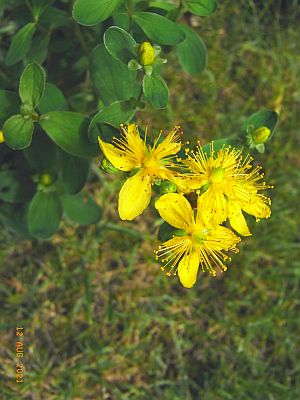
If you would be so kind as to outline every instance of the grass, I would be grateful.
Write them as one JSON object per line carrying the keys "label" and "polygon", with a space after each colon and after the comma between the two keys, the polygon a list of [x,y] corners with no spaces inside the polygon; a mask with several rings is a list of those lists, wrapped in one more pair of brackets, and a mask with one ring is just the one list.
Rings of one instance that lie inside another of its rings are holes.
{"label": "grass", "polygon": [[[165,76],[171,88],[171,107],[166,111],[147,110],[139,115],[139,122],[158,129],[180,123],[188,136],[204,141],[233,134],[238,131],[245,117],[261,107],[276,108],[281,111],[280,125],[265,155],[255,157],[263,164],[268,182],[275,185],[271,219],[252,225],[253,236],[243,242],[228,271],[218,279],[202,274],[193,290],[184,290],[175,278],[169,279],[161,273],[153,258],[158,218],[150,209],[134,223],[119,222],[116,211],[117,193],[122,181],[100,174],[99,180],[92,180],[89,189],[103,206],[104,218],[99,225],[79,229],[66,222],[51,242],[41,243],[22,242],[2,231],[0,258],[1,262],[2,344],[1,382],[3,399],[23,399],[183,400],[294,400],[299,398],[300,388],[299,282],[300,278],[299,243],[299,132],[298,112],[300,99],[299,67],[300,61],[299,27],[296,22],[300,7],[294,0],[287,9],[279,8],[285,2],[240,2],[225,0],[214,17],[193,21],[207,46],[209,55],[208,69],[200,76],[193,79],[180,72],[175,57],[168,63]],[[14,381],[15,353],[15,326],[21,324],[25,331],[24,347],[25,383],[18,386]]]}

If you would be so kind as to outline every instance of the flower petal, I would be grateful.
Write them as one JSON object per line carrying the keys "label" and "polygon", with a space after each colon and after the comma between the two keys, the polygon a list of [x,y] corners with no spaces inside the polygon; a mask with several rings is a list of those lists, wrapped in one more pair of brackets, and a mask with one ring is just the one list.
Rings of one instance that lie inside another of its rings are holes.
{"label": "flower petal", "polygon": [[188,255],[183,257],[179,263],[178,268],[178,274],[181,284],[186,288],[191,288],[195,284],[199,267],[199,263],[200,261],[197,252],[193,252]]}
{"label": "flower petal", "polygon": [[151,185],[149,177],[145,175],[143,170],[141,170],[134,175],[126,180],[120,191],[119,196],[118,210],[121,220],[133,220],[137,216],[141,214],[147,207],[151,199]]}
{"label": "flower petal", "polygon": [[242,212],[239,202],[230,200],[228,203],[228,215],[231,226],[233,229],[243,236],[250,236],[251,234],[249,230],[245,219]]}
{"label": "flower petal", "polygon": [[127,157],[126,153],[117,148],[111,144],[102,141],[99,136],[98,139],[99,145],[104,155],[111,163],[114,167],[120,170],[125,171],[130,171],[136,167],[137,166],[134,162],[132,158]]}
{"label": "flower petal", "polygon": [[271,214],[271,212],[270,208],[266,203],[271,201],[269,199],[265,197],[260,195],[256,195],[256,196],[252,198],[252,201],[245,203],[242,204],[242,209],[247,213],[256,217],[257,218],[269,218]]}
{"label": "flower petal", "polygon": [[147,153],[147,149],[145,141],[141,138],[139,133],[138,126],[134,124],[129,124],[127,127],[122,125],[121,134],[125,139],[126,140],[129,151],[132,152],[133,157],[136,158],[137,162],[141,164],[144,158]]}
{"label": "flower petal", "polygon": [[199,219],[201,215],[203,221],[205,225],[217,225],[223,222],[227,219],[228,213],[228,208],[227,201],[223,193],[214,192],[210,187],[208,190],[198,197],[197,206]]}
{"label": "flower petal", "polygon": [[165,157],[177,154],[180,151],[181,147],[180,135],[178,132],[179,128],[175,127],[165,138],[154,150],[153,148],[153,152],[159,160]]}
{"label": "flower petal", "polygon": [[188,201],[183,195],[175,193],[169,193],[160,197],[155,203],[155,207],[158,211],[160,215],[166,222],[175,227],[179,229],[182,229],[188,232],[192,232],[194,225],[194,219],[192,207]]}

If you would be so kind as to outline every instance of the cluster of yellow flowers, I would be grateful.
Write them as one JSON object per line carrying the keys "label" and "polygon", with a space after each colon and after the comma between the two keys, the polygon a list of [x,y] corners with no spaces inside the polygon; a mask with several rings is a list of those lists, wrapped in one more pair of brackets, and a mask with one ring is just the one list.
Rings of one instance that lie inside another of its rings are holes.
{"label": "cluster of yellow flowers", "polygon": [[[121,126],[121,137],[113,139],[113,144],[106,143],[99,138],[99,145],[105,157],[120,171],[133,172],[123,185],[119,194],[118,209],[121,220],[132,220],[143,212],[150,203],[153,184],[159,180],[166,180],[176,184],[177,193],[164,193],[155,203],[155,207],[163,219],[174,228],[175,235],[158,247],[155,258],[163,263],[162,270],[167,270],[167,275],[178,274],[180,281],[184,287],[191,288],[195,283],[200,265],[203,271],[207,270],[215,277],[217,267],[221,272],[226,270],[225,262],[230,260],[226,252],[239,252],[236,246],[240,239],[232,230],[221,225],[228,219],[231,226],[241,236],[251,236],[243,212],[255,216],[257,220],[270,217],[270,199],[259,191],[271,187],[262,182],[263,175],[260,171],[261,167],[252,167],[250,157],[243,158],[240,150],[227,146],[216,152],[211,144],[209,156],[198,145],[195,151],[185,150],[186,156],[183,160],[177,156],[182,147],[180,127],[176,127],[161,141],[161,132],[151,146],[147,143],[147,132],[142,140],[137,125],[131,124],[127,126]],[[197,206],[194,210],[186,197],[196,193]]]}

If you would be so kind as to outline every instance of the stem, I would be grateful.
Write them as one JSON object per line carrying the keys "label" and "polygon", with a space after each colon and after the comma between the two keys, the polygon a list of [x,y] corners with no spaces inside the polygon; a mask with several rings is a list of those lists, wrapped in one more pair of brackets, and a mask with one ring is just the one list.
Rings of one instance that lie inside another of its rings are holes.
{"label": "stem", "polygon": [[128,6],[128,14],[129,22],[128,27],[128,31],[130,34],[132,30],[133,18],[132,19],[133,5],[132,0],[128,0],[127,2]]}
{"label": "stem", "polygon": [[89,50],[85,42],[85,40],[82,34],[78,24],[74,21],[75,27],[75,33],[77,37],[81,47],[83,51],[88,58],[89,55]]}

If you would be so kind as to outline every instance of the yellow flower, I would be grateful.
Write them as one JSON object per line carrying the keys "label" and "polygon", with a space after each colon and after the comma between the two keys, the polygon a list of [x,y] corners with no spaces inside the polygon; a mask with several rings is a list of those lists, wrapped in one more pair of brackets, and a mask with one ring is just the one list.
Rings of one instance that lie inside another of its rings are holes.
{"label": "yellow flower", "polygon": [[177,154],[181,148],[180,134],[178,126],[173,129],[165,138],[162,142],[158,144],[161,134],[156,138],[152,147],[146,144],[146,136],[144,141],[140,136],[137,126],[133,124],[126,126],[121,126],[121,138],[113,138],[113,144],[107,143],[98,138],[100,147],[105,156],[111,163],[116,168],[123,171],[131,171],[136,170],[135,174],[127,179],[120,191],[119,196],[118,209],[121,220],[131,220],[142,213],[148,205],[150,201],[152,191],[151,186],[156,179],[160,179],[174,181],[175,172],[170,169],[175,166],[172,161],[173,156]]}
{"label": "yellow flower", "polygon": [[0,144],[4,142],[5,141],[4,136],[2,131],[0,129]]}
{"label": "yellow flower", "polygon": [[206,268],[214,277],[216,274],[215,267],[218,267],[222,272],[227,269],[223,262],[230,259],[223,251],[239,252],[235,245],[241,240],[231,230],[222,226],[205,224],[202,218],[200,210],[198,210],[196,217],[188,200],[182,194],[170,193],[162,196],[156,201],[155,206],[162,218],[168,223],[176,228],[184,231],[186,236],[174,236],[169,240],[161,244],[156,252],[156,259],[160,258],[164,265],[163,269],[168,268],[167,274],[170,276],[172,271],[179,276],[180,281],[184,287],[190,288],[195,284],[199,267],[200,265],[203,272]]}
{"label": "yellow flower", "polygon": [[271,213],[270,208],[271,201],[268,197],[258,192],[264,189],[272,187],[260,181],[264,176],[260,172],[261,166],[252,167],[251,163],[252,159],[248,155],[244,160],[241,151],[234,148],[224,146],[221,150],[215,153],[212,143],[210,156],[203,152],[202,148],[198,146],[195,152],[189,153],[188,158],[182,161],[188,168],[191,173],[189,177],[190,181],[190,186],[197,190],[198,196],[198,206],[201,210],[204,222],[210,224],[220,224],[228,218],[233,229],[243,236],[247,236],[251,235],[242,211],[255,216],[257,221],[261,218],[269,218]]}
{"label": "yellow flower", "polygon": [[152,65],[155,59],[155,51],[153,46],[148,42],[144,42],[139,46],[138,50],[139,56],[139,60],[141,64],[141,65],[146,66]]}

